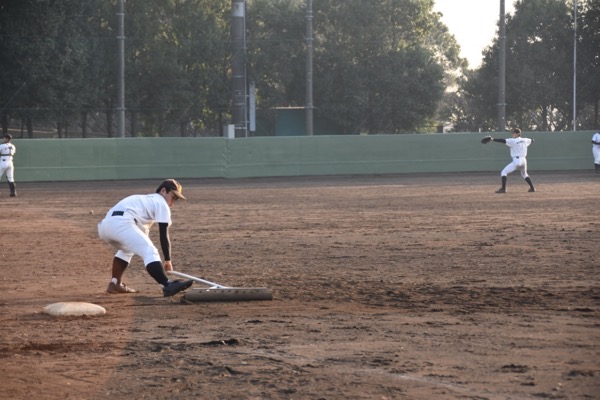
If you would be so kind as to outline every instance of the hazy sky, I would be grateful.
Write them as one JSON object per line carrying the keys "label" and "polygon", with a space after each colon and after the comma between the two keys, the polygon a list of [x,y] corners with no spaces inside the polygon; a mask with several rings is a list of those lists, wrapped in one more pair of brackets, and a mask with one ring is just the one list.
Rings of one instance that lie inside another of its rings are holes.
{"label": "hazy sky", "polygon": [[[496,35],[500,11],[500,0],[435,0],[434,10],[443,13],[442,20],[456,39],[461,48],[461,56],[468,59],[470,68],[475,68],[480,65],[482,57],[481,53],[485,47],[489,46]],[[513,4],[514,0],[505,0],[505,12],[513,14],[514,9]]]}

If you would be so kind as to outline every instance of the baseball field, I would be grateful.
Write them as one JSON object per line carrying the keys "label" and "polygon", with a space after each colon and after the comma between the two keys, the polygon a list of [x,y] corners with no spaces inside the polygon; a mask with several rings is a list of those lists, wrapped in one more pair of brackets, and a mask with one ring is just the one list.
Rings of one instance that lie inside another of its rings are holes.
{"label": "baseball field", "polygon": [[[519,176],[510,175],[507,194],[494,194],[500,183],[496,173],[425,174],[181,180],[188,201],[175,204],[170,233],[175,270],[227,285],[271,288],[273,301],[188,303],[181,296],[167,299],[136,257],[125,273],[124,282],[141,292],[124,295],[106,295],[113,250],[97,238],[96,226],[108,209],[124,196],[153,192],[160,180],[17,183],[18,197],[9,199],[5,181],[0,187],[2,276],[0,280],[0,399],[555,399],[600,399],[600,280],[599,225],[600,177],[589,171],[531,173],[538,191],[532,194]],[[45,305],[66,301],[90,302],[106,308],[106,315],[53,317],[42,312]],[[151,235],[158,241],[156,226]]]}

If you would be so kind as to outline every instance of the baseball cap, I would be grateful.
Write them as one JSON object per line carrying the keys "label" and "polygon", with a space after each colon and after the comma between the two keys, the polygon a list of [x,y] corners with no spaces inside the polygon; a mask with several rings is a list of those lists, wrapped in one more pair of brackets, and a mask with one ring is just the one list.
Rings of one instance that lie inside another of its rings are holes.
{"label": "baseball cap", "polygon": [[158,193],[163,188],[167,189],[167,192],[173,192],[174,195],[178,198],[184,200],[188,200],[183,196],[182,191],[182,185],[174,179],[167,179],[162,182],[159,186],[156,191]]}
{"label": "baseball cap", "polygon": [[5,138],[9,139],[9,141],[12,140],[12,135],[8,134],[5,134],[4,137]]}

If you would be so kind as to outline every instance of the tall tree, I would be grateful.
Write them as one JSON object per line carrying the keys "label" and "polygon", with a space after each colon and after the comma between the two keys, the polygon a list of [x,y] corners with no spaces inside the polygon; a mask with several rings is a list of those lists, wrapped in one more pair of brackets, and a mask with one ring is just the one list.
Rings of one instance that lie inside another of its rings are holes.
{"label": "tall tree", "polygon": [[[520,0],[515,3],[515,15],[507,15],[506,30],[506,121],[508,126],[517,126],[527,130],[553,131],[570,129],[572,118],[572,79],[573,31],[572,14],[568,4],[562,0]],[[493,129],[496,114],[498,72],[498,39],[485,51],[482,65],[462,86],[468,103],[468,108],[478,115],[477,121],[483,129]]]}
{"label": "tall tree", "polygon": [[44,2],[33,0],[25,0],[21,2],[6,2],[2,4],[1,20],[0,27],[2,34],[0,58],[2,65],[2,87],[4,110],[10,117],[19,117],[25,121],[29,137],[33,136],[33,119],[44,120],[51,115],[58,98],[58,94],[55,77],[67,61],[62,59],[63,54],[56,48],[55,39],[64,20],[61,14],[61,7],[54,9],[54,2]]}
{"label": "tall tree", "polygon": [[190,125],[200,129],[212,129],[214,133],[220,131],[221,114],[228,109],[229,89],[227,74],[229,52],[227,14],[229,1],[189,0],[151,1],[128,4],[127,13],[128,28],[133,32],[127,48],[128,57],[127,70],[128,81],[132,82],[128,91],[129,107],[142,115],[142,134],[153,136],[176,133],[183,134]]}
{"label": "tall tree", "polygon": [[[433,1],[387,0],[366,3],[359,0],[338,1],[324,0],[315,3],[313,24],[314,36],[314,99],[317,115],[335,122],[346,134],[367,133],[392,133],[430,130],[436,118],[436,111],[444,93],[445,83],[453,82],[463,62],[458,56],[459,50],[454,39],[440,22],[440,15],[432,13]],[[264,104],[284,106],[303,105],[305,100],[305,50],[303,42],[304,34],[304,1],[292,0],[253,0],[251,7],[251,40],[249,46],[252,63],[252,73],[258,80],[259,95]]]}
{"label": "tall tree", "polygon": [[584,129],[596,129],[600,128],[600,117],[599,113],[600,97],[600,0],[588,0],[581,3],[581,8],[578,13],[580,17],[578,23],[579,41],[577,50],[578,66],[577,90],[578,96],[578,118],[579,126]]}
{"label": "tall tree", "polygon": [[429,130],[436,115],[436,109],[444,94],[444,65],[442,59],[450,53],[439,40],[441,32],[436,28],[440,17],[432,13],[433,1],[383,0],[366,4],[359,0],[351,0],[343,2],[325,0],[315,4],[315,102],[320,115],[330,117],[348,133],[393,133]]}
{"label": "tall tree", "polygon": [[262,108],[267,108],[279,106],[299,106],[304,104],[305,72],[305,50],[303,41],[305,29],[304,22],[304,15],[302,7],[303,1],[293,0],[252,0],[247,13],[248,39],[248,71],[250,80],[255,81],[259,100]]}
{"label": "tall tree", "polygon": [[102,37],[107,24],[103,16],[108,10],[103,0],[92,0],[84,2],[71,0],[57,1],[24,0],[20,2],[4,2],[1,6],[0,19],[1,41],[0,62],[2,66],[0,78],[1,92],[11,94],[5,98],[4,115],[8,118],[22,118],[27,126],[28,136],[32,137],[34,122],[55,126],[59,136],[66,134],[66,128],[70,121],[79,121],[81,115],[87,113],[86,109],[95,108],[95,99],[103,82],[101,71],[105,61],[98,54],[98,49],[102,47]]}

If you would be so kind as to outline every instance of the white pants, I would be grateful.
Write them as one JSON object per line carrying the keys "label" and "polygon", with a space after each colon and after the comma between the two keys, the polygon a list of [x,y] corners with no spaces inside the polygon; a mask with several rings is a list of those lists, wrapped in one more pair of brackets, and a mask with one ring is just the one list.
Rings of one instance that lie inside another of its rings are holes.
{"label": "white pants", "polygon": [[108,216],[98,224],[98,234],[101,239],[114,247],[118,250],[115,256],[129,263],[134,255],[140,256],[143,260],[145,266],[153,262],[161,260],[158,250],[149,238],[148,233],[141,229],[130,216],[125,215],[123,216]]}
{"label": "white pants", "polygon": [[[600,146],[596,145],[595,144],[592,148],[594,159],[594,163],[596,164],[600,164]],[[1,173],[0,175],[1,177]]]}
{"label": "white pants", "polygon": [[527,162],[525,157],[513,157],[512,162],[505,167],[501,172],[501,176],[506,176],[511,173],[517,170],[520,170],[521,175],[524,179],[528,177],[527,168]]}
{"label": "white pants", "polygon": [[0,158],[0,178],[2,177],[5,172],[6,172],[7,181],[12,183],[13,181],[14,183],[14,168],[12,159],[8,159],[4,161]]}

